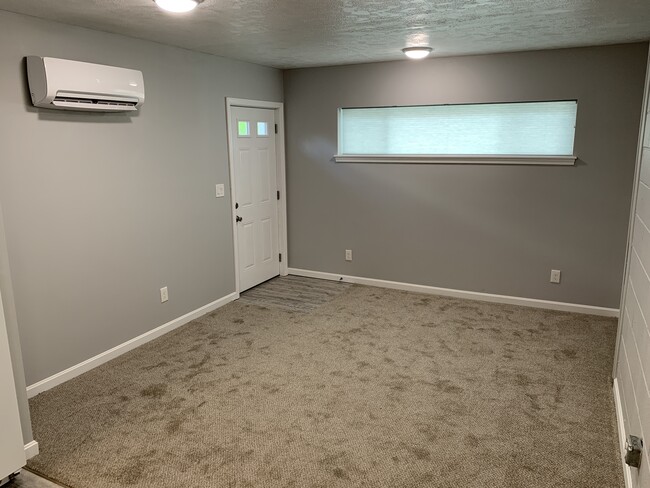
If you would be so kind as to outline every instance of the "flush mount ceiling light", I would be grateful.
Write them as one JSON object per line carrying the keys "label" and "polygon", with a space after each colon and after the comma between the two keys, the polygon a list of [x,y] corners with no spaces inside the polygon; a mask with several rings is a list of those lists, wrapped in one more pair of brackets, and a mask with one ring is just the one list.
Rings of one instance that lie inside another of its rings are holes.
{"label": "flush mount ceiling light", "polygon": [[197,5],[204,0],[154,0],[157,5],[161,8],[167,11],[177,13],[181,13],[188,12],[194,9]]}
{"label": "flush mount ceiling light", "polygon": [[402,51],[406,56],[412,59],[421,59],[427,57],[432,51],[432,47],[419,46],[417,47],[411,47],[403,48]]}

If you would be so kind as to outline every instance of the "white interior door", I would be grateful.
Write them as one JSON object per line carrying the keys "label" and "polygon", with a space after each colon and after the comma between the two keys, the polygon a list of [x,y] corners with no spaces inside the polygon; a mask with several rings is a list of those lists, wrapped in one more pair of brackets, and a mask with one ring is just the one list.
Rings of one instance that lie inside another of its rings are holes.
{"label": "white interior door", "polygon": [[235,185],[234,191],[236,227],[237,232],[240,292],[250,288],[280,274],[279,256],[278,225],[277,170],[274,110],[238,107],[233,107],[231,111],[231,139],[233,143],[233,162]]}
{"label": "white interior door", "polygon": [[1,295],[0,298],[0,481],[21,468],[26,464],[26,460],[21,429],[17,399],[5,321]]}

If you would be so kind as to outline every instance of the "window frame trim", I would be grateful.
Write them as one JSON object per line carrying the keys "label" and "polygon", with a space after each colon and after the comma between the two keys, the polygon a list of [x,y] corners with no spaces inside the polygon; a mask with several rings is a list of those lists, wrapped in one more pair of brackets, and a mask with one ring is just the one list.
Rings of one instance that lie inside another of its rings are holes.
{"label": "window frame trim", "polygon": [[544,155],[392,155],[382,154],[368,155],[338,154],[333,157],[334,161],[338,163],[382,163],[387,164],[401,163],[432,164],[471,164],[494,165],[540,165],[563,166],[574,166],[577,159],[575,155],[566,156]]}

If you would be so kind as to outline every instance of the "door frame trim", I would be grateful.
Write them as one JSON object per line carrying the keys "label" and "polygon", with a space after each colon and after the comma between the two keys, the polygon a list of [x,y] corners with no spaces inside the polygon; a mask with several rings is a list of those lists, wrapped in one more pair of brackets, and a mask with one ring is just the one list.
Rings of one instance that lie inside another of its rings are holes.
{"label": "door frame trim", "polygon": [[288,240],[287,229],[286,180],[285,134],[284,119],[284,104],[280,102],[275,102],[226,97],[226,121],[229,163],[231,206],[231,214],[233,238],[235,279],[235,292],[240,294],[240,277],[237,226],[235,219],[235,196],[234,147],[231,123],[232,107],[268,109],[274,110],[275,119],[278,129],[276,136],[276,162],[277,184],[280,195],[278,202],[278,251],[282,256],[279,270],[281,276],[286,276],[288,272]]}

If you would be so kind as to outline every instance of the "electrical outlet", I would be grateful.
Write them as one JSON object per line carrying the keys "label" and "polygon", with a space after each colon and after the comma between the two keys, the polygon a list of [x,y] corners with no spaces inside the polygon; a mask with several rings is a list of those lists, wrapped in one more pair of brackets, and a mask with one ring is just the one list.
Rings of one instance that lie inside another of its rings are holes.
{"label": "electrical outlet", "polygon": [[345,260],[348,261],[352,261],[352,250],[345,250]]}
{"label": "electrical outlet", "polygon": [[225,193],[225,188],[224,184],[216,184],[216,197],[219,198],[224,197]]}
{"label": "electrical outlet", "polygon": [[561,275],[561,271],[559,270],[551,270],[550,281],[552,283],[560,283]]}
{"label": "electrical outlet", "polygon": [[160,293],[161,303],[168,301],[169,297],[168,292],[168,288],[166,287],[164,287],[160,289]]}

